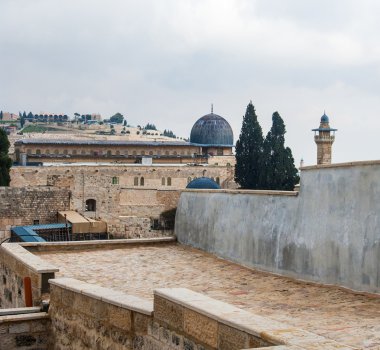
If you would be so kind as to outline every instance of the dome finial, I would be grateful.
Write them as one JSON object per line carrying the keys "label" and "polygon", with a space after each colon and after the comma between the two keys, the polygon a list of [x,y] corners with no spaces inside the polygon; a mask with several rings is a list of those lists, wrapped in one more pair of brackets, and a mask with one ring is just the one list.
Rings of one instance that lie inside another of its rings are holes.
{"label": "dome finial", "polygon": [[213,102],[211,105],[211,112],[213,115]]}

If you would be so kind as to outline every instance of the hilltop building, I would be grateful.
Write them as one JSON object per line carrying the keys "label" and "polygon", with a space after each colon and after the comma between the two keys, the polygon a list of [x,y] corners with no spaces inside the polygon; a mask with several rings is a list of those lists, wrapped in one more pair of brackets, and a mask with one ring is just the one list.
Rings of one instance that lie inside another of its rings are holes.
{"label": "hilltop building", "polygon": [[142,158],[152,158],[150,163],[200,163],[209,164],[209,158],[214,158],[212,163],[234,165],[234,158],[232,150],[233,144],[233,133],[228,121],[212,112],[200,118],[194,125],[191,131],[190,142],[178,141],[124,141],[102,140],[79,140],[23,139],[15,142],[15,150],[16,162],[25,166],[28,162],[60,162],[71,163],[84,162],[88,163],[99,162],[135,163],[144,163]]}

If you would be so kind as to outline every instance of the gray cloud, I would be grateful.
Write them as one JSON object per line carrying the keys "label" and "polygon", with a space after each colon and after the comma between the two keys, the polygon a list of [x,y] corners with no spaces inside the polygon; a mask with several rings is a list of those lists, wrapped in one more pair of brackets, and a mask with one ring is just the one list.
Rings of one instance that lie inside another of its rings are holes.
{"label": "gray cloud", "polygon": [[334,147],[334,161],[344,161],[377,158],[379,122],[377,116],[379,106],[380,44],[377,37],[380,29],[376,16],[380,9],[380,4],[374,0],[353,1],[301,0],[165,0],[161,1],[85,0],[1,0],[0,5],[0,74],[2,83],[0,89],[1,109],[15,112],[25,110],[73,113],[100,112],[106,117],[120,110],[132,124],[153,122],[162,128],[170,128],[182,136],[188,136],[192,125],[200,116],[209,112],[211,101],[215,106],[215,111],[229,119],[237,138],[246,105],[252,98],[265,132],[270,127],[271,115],[277,109],[284,118],[288,129],[287,142],[292,148],[297,162],[303,156],[307,164],[315,164],[316,150],[310,129],[317,126],[324,109],[330,115],[333,126],[339,129]]}

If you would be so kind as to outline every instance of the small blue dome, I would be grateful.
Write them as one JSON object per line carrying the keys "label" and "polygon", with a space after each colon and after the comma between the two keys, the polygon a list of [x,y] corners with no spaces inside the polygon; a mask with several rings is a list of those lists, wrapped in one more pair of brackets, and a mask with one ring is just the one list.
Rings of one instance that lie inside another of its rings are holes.
{"label": "small blue dome", "polygon": [[321,118],[321,123],[329,123],[329,117],[324,113],[322,117]]}
{"label": "small blue dome", "polygon": [[197,178],[193,180],[188,184],[186,188],[191,189],[221,189],[221,188],[215,181],[210,178],[206,177],[200,177],[202,178]]}

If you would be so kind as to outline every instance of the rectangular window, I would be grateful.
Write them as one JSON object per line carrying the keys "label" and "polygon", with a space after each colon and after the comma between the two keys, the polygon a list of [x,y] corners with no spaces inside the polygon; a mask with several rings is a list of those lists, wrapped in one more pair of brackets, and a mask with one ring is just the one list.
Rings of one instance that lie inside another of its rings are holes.
{"label": "rectangular window", "polygon": [[116,185],[119,184],[119,177],[112,177],[112,184]]}

